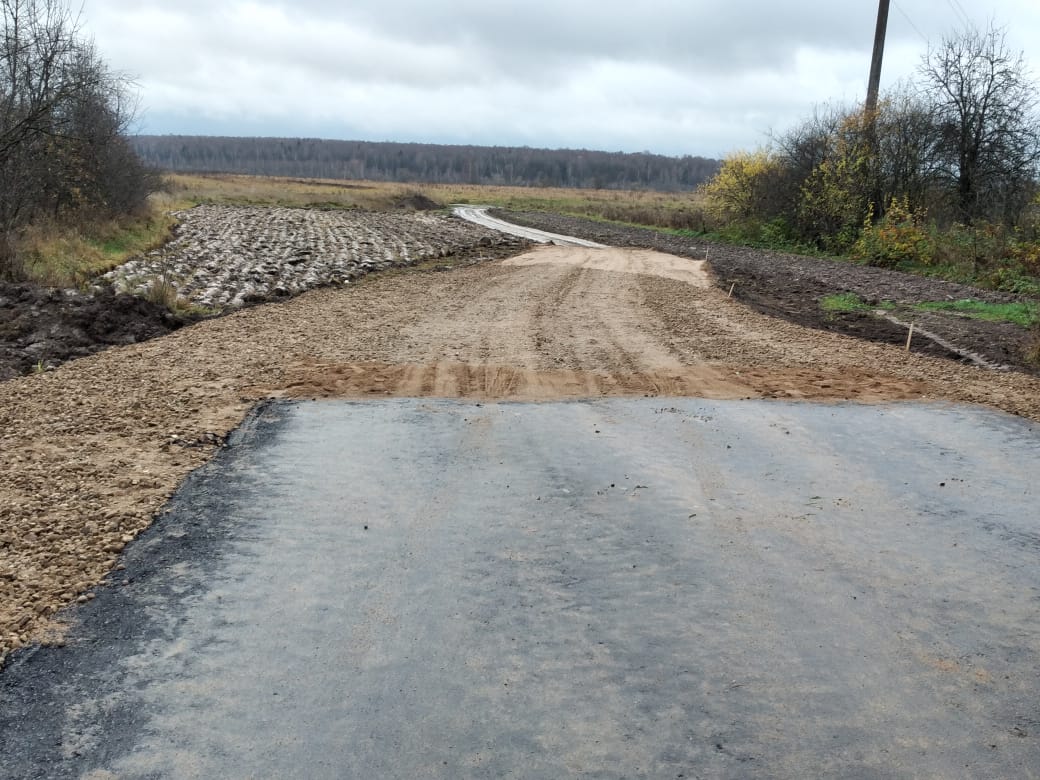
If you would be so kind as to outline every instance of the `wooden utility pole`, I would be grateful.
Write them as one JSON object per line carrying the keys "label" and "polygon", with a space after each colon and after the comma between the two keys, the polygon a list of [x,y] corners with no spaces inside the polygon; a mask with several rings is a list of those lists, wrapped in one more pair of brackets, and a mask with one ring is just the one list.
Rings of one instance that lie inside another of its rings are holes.
{"label": "wooden utility pole", "polygon": [[880,0],[874,46],[867,94],[866,109],[868,115],[873,116],[877,110],[883,57],[887,28],[890,4],[890,0]]}

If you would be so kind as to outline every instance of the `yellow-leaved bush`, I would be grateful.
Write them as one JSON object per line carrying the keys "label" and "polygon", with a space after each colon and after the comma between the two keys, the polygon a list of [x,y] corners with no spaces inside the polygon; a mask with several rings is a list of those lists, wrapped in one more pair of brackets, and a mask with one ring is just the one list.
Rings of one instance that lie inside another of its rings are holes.
{"label": "yellow-leaved bush", "polygon": [[935,244],[925,222],[925,214],[921,212],[912,212],[908,198],[893,198],[883,218],[875,223],[873,205],[869,210],[857,239],[851,250],[853,258],[864,261],[871,265],[891,268],[903,263],[932,264],[935,254]]}
{"label": "yellow-leaved bush", "polygon": [[763,205],[771,195],[772,185],[781,168],[780,162],[768,151],[760,150],[752,152],[737,152],[725,157],[719,171],[701,190],[707,209],[711,216],[725,223],[747,221],[761,216],[765,211]]}

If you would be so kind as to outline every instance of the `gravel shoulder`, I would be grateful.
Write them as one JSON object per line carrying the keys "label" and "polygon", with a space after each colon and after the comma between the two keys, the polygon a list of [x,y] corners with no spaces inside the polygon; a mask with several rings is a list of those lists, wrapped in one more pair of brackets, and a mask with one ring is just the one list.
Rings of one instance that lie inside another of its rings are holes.
{"label": "gravel shoulder", "polygon": [[0,384],[0,579],[0,654],[42,639],[61,641],[60,608],[90,597],[98,583],[120,586],[119,553],[147,526],[185,476],[207,460],[256,403],[269,397],[334,397],[439,396],[494,400],[618,396],[678,396],[877,401],[932,399],[985,404],[1040,421],[1040,379],[1013,372],[997,373],[798,325],[761,314],[697,281],[695,265],[687,281],[651,274],[643,254],[612,261],[610,270],[589,266],[588,250],[575,250],[568,260],[555,248],[514,260],[459,267],[448,271],[404,269],[368,277],[346,287],[317,289],[279,304],[260,305],[192,325],[144,343],[115,347],[46,372]]}

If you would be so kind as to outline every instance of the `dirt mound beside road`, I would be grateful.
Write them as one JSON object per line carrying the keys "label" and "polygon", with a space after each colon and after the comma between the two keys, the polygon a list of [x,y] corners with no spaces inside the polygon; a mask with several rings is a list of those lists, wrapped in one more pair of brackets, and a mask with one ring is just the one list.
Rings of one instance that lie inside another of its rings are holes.
{"label": "dirt mound beside road", "polygon": [[404,210],[421,211],[436,211],[443,208],[442,204],[436,202],[421,193],[416,193],[400,198],[394,204],[395,208]]}
{"label": "dirt mound beside road", "polygon": [[166,334],[184,325],[187,320],[143,299],[106,290],[94,295],[44,288],[28,284],[0,284],[0,382],[39,369],[52,368],[70,359],[86,356],[114,345],[137,343]]}

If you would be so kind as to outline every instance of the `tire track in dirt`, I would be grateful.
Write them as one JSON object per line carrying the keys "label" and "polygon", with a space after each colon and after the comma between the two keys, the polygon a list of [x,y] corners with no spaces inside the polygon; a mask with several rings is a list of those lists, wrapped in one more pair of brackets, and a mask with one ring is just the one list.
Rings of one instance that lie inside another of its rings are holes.
{"label": "tire track in dirt", "polygon": [[[798,354],[820,356],[810,343],[821,335],[793,326],[781,349],[769,342],[776,321],[752,314],[711,288],[705,271],[699,262],[661,255],[665,276],[649,275],[646,253],[634,253],[630,265],[616,249],[610,263],[589,264],[588,251],[543,248],[472,274],[463,286],[426,289],[422,306],[399,325],[393,348],[373,360],[343,364],[312,357],[289,367],[290,381],[282,388],[263,388],[263,392],[294,397],[365,397],[374,394],[536,399],[609,395],[696,395],[721,399],[761,395],[831,399],[890,400],[923,398],[928,389],[921,381],[881,376],[867,383],[845,371],[779,368],[801,337],[809,346]],[[689,267],[682,272],[691,283],[678,282],[673,264],[677,259]],[[416,369],[403,370],[401,366],[422,366],[423,382],[412,381]],[[747,369],[773,364],[762,377]],[[683,312],[681,321],[672,316],[673,309]]]}
{"label": "tire track in dirt", "polygon": [[[681,367],[678,356],[659,339],[648,334],[642,288],[638,282],[642,275],[618,270],[593,270],[583,264],[561,266],[566,269],[551,286],[535,307],[532,319],[532,329],[538,335],[543,355],[542,366],[548,359],[550,368],[560,365],[603,371],[635,373],[664,370]],[[546,278],[560,265],[554,261],[539,265]],[[507,261],[504,265],[515,267],[533,267],[528,263]],[[538,257],[537,253],[529,253],[525,257]]]}

